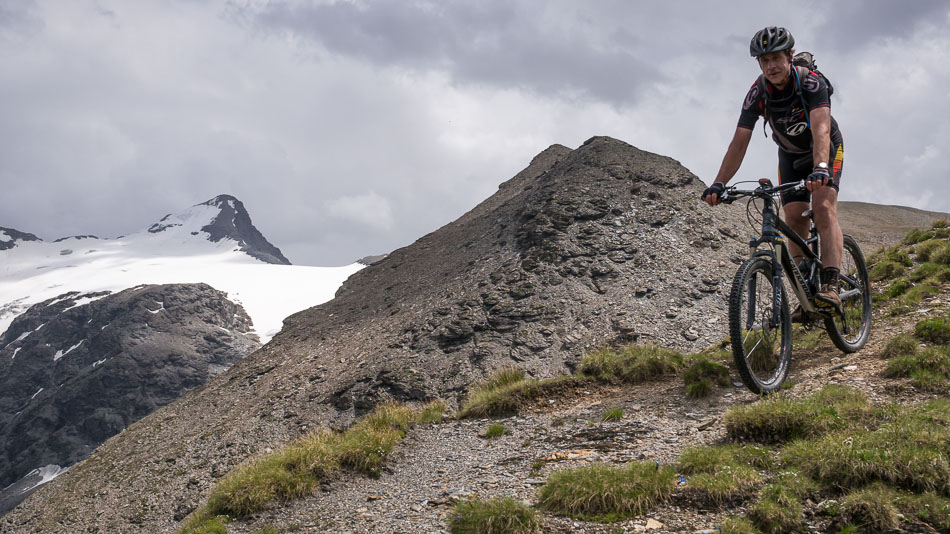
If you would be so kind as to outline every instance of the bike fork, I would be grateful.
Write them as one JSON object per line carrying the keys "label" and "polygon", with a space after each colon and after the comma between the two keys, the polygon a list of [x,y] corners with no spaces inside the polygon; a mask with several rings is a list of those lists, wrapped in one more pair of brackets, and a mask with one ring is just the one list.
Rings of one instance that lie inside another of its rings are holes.
{"label": "bike fork", "polygon": [[772,328],[779,328],[781,324],[782,300],[782,286],[781,267],[777,258],[773,258],[772,273],[772,305],[771,324]]}

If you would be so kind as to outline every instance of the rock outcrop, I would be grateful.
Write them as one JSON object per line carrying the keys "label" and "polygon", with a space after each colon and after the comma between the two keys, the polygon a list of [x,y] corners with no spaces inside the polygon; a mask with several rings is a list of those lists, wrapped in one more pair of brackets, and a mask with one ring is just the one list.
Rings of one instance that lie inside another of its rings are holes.
{"label": "rock outcrop", "polygon": [[10,249],[16,246],[18,242],[41,241],[36,235],[30,233],[22,232],[10,228],[0,227],[0,251]]}
{"label": "rock outcrop", "polygon": [[[98,445],[136,421],[208,381],[260,346],[256,335],[248,334],[252,325],[243,308],[227,299],[227,295],[204,284],[147,285],[113,294],[67,294],[36,305],[15,319],[0,343],[0,488],[4,488],[33,471],[48,466],[70,466],[88,456]],[[15,488],[0,495],[0,501],[10,505],[18,496]]]}
{"label": "rock outcrop", "polygon": [[494,195],[456,221],[356,273],[342,286],[334,300],[287,318],[284,329],[269,344],[210,383],[135,424],[102,446],[94,455],[48,485],[2,520],[0,527],[11,532],[49,531],[170,532],[200,503],[215,480],[252,455],[321,426],[344,426],[385,398],[407,401],[443,398],[455,403],[470,385],[502,367],[517,366],[540,378],[568,373],[591,347],[635,341],[657,343],[686,350],[703,348],[725,336],[725,297],[736,264],[744,259],[749,231],[744,209],[738,206],[710,209],[698,199],[705,185],[677,162],[606,137],[594,137],[575,151],[555,144],[537,156],[526,169],[502,185]]}

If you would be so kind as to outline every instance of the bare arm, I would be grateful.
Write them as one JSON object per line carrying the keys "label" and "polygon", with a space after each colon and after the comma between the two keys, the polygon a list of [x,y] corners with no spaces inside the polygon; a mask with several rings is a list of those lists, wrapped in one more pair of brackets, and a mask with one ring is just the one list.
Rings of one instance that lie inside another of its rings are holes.
{"label": "bare arm", "polygon": [[821,107],[815,109],[810,112],[810,117],[813,140],[813,161],[815,166],[821,162],[829,162],[831,119],[831,112],[830,107]]}
{"label": "bare arm", "polygon": [[[830,154],[830,140],[831,118],[830,106],[813,109],[810,113],[810,117],[813,140],[813,163],[816,167],[819,162],[828,162]],[[817,182],[808,182],[807,187],[810,192],[813,192],[825,185],[825,180]]]}
{"label": "bare arm", "polygon": [[[752,130],[745,128],[737,127],[732,140],[728,147],[716,177],[713,183],[720,183],[724,185],[736,174],[743,160],[752,136]],[[711,194],[705,197],[705,201],[712,206],[719,204],[719,196],[716,194]]]}

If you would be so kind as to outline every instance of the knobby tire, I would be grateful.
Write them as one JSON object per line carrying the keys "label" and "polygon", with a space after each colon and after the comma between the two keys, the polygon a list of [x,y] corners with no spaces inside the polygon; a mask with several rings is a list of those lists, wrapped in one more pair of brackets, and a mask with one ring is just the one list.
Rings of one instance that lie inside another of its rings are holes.
{"label": "knobby tire", "polygon": [[773,285],[771,260],[762,256],[751,258],[742,264],[735,275],[729,298],[729,323],[732,349],[736,367],[743,382],[753,393],[767,395],[780,390],[789,370],[792,345],[792,328],[788,297],[783,284],[780,290],[780,315],[777,325],[773,326]]}
{"label": "knobby tire", "polygon": [[872,318],[872,311],[869,275],[864,256],[856,241],[850,235],[845,235],[840,276],[840,292],[844,317],[838,315],[824,320],[826,329],[834,345],[840,350],[846,353],[853,353],[864,347],[869,337]]}

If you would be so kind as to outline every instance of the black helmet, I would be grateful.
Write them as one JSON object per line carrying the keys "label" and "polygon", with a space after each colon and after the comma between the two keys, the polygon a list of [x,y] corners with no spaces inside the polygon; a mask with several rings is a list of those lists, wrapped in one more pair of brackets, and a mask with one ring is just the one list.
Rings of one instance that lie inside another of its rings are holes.
{"label": "black helmet", "polygon": [[756,33],[751,42],[750,47],[750,54],[754,57],[773,52],[785,50],[791,50],[794,46],[795,41],[792,35],[784,28],[780,27],[770,26]]}

